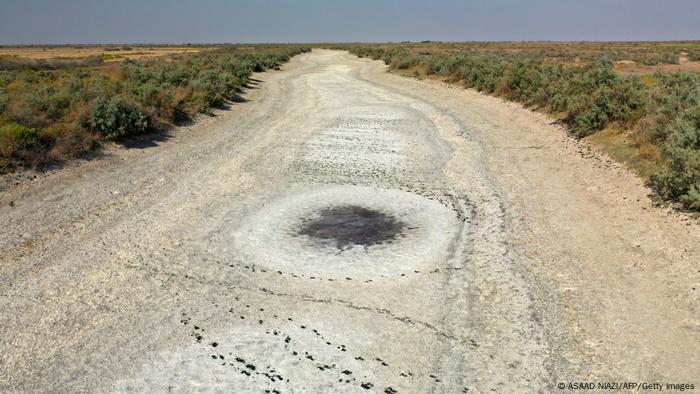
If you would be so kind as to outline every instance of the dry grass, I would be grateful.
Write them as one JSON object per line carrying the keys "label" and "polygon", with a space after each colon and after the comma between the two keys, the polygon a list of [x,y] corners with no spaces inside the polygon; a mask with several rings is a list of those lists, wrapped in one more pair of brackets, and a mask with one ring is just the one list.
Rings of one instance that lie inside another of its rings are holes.
{"label": "dry grass", "polygon": [[106,62],[122,61],[128,59],[156,58],[178,54],[196,53],[214,48],[205,46],[140,46],[118,45],[110,45],[106,46],[48,46],[44,47],[38,46],[23,46],[19,47],[5,46],[0,46],[0,57],[14,57],[24,59],[80,59],[98,56],[102,56]]}
{"label": "dry grass", "polygon": [[664,161],[661,153],[658,147],[651,142],[635,135],[633,131],[620,129],[615,127],[610,127],[584,138],[587,141],[607,153],[611,158],[623,163],[644,179],[648,181],[653,174],[659,171],[664,165]]}

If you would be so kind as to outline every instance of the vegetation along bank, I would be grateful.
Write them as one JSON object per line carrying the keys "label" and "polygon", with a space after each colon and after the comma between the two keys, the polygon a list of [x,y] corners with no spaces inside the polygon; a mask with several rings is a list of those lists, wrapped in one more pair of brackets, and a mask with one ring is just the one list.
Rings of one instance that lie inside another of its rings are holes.
{"label": "vegetation along bank", "polygon": [[[688,43],[534,44],[443,44],[343,45],[336,48],[346,49],[359,56],[384,61],[392,70],[421,77],[434,77],[508,99],[551,114],[567,124],[574,136],[598,142],[614,157],[626,163],[647,179],[658,194],[666,200],[677,202],[687,209],[700,210],[700,82],[697,61],[700,43]],[[675,67],[681,71],[667,72],[668,67]]]}
{"label": "vegetation along bank", "polygon": [[81,155],[95,148],[104,140],[115,140],[128,136],[164,130],[176,123],[234,100],[248,82],[251,73],[277,68],[292,56],[310,50],[300,46],[237,46],[223,47],[192,54],[183,54],[153,59],[129,60],[118,63],[105,63],[93,56],[85,59],[48,59],[40,62],[35,59],[0,58],[0,174],[29,166],[38,167]]}

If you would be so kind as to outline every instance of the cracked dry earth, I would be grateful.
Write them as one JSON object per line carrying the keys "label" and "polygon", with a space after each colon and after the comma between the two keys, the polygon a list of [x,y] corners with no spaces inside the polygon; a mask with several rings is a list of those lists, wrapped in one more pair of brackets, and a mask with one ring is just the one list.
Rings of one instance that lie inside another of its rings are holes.
{"label": "cracked dry earth", "polygon": [[259,83],[246,94],[246,101],[193,125],[174,130],[168,139],[136,148],[111,147],[104,157],[40,176],[5,177],[0,197],[0,392],[500,392],[551,392],[559,381],[663,381],[700,383],[700,318],[698,310],[698,225],[681,215],[652,205],[641,182],[607,159],[568,137],[544,118],[501,100],[439,83],[414,80],[386,73],[384,65],[340,52],[318,50],[296,57],[281,70],[258,74]]}

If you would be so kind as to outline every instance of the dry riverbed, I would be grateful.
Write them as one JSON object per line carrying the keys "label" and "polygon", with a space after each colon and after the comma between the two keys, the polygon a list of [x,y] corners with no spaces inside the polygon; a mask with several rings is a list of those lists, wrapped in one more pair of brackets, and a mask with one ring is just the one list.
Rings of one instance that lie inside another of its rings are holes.
{"label": "dry riverbed", "polygon": [[437,82],[415,80],[386,73],[384,65],[336,51],[319,50],[293,58],[281,71],[263,72],[244,102],[193,125],[174,130],[168,138],[130,148],[112,147],[104,157],[39,176],[4,177],[0,186],[0,392],[136,391],[341,392],[551,392],[560,381],[651,381],[700,384],[700,265],[700,227],[684,216],[653,205],[642,182],[616,164],[569,137],[545,117],[497,99]]}

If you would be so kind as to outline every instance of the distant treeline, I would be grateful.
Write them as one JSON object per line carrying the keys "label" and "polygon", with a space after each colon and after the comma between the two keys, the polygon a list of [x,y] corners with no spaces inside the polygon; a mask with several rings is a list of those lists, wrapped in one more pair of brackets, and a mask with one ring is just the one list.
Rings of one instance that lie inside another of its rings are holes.
{"label": "distant treeline", "polygon": [[[689,209],[700,210],[700,86],[698,75],[684,72],[625,77],[615,71],[613,61],[621,58],[635,60],[634,56],[641,56],[647,64],[678,62],[678,49],[665,50],[640,48],[633,51],[616,49],[606,52],[602,49],[575,52],[561,46],[538,48],[534,50],[512,50],[494,45],[480,48],[436,50],[423,46],[385,45],[367,45],[339,46],[357,55],[383,61],[393,69],[418,75],[439,76],[449,81],[525,104],[559,115],[577,137],[584,137],[611,127],[629,130],[633,144],[652,144],[662,157],[649,180],[659,195],[669,200],[679,202]],[[688,50],[689,59],[697,58],[700,50]]]}
{"label": "distant treeline", "polygon": [[249,46],[222,48],[216,50],[145,61],[127,61],[108,67],[90,67],[102,62],[94,59],[51,59],[41,60],[0,58],[0,168],[0,173],[27,166],[37,166],[77,156],[98,146],[100,141],[167,129],[173,124],[235,99],[249,80],[250,73],[278,67],[292,56],[310,50],[304,46],[269,46],[254,47]]}

